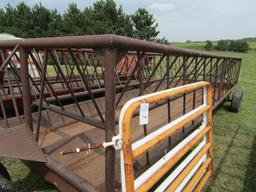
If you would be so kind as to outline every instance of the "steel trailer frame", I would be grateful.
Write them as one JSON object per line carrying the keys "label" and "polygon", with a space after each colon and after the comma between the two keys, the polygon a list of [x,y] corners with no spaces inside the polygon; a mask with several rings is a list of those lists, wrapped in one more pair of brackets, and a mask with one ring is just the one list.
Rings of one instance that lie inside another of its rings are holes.
{"label": "steel trailer frame", "polygon": [[[0,130],[7,139],[1,143],[0,155],[22,159],[31,170],[40,174],[48,181],[56,184],[60,190],[92,191],[97,189],[90,184],[74,174],[68,173],[64,167],[57,166],[58,164],[48,157],[46,153],[38,147],[39,136],[42,123],[42,117],[45,110],[54,112],[64,117],[85,123],[105,131],[105,141],[109,142],[117,133],[116,126],[118,122],[118,111],[124,104],[126,95],[129,91],[138,90],[133,96],[138,96],[202,80],[210,82],[213,87],[213,104],[215,108],[227,97],[238,82],[242,59],[238,57],[226,56],[203,51],[189,50],[121,36],[109,34],[105,35],[75,36],[42,38],[0,41],[0,89],[1,93],[0,97],[1,113],[3,119]],[[17,134],[26,128],[33,136],[31,144],[38,153],[34,159],[23,157],[22,152],[23,148],[8,154],[4,148],[9,145],[7,141],[12,142],[12,134],[4,134],[8,127],[13,128],[13,133]],[[115,190],[115,171],[116,153],[113,147],[107,147],[105,151],[105,190],[110,192]],[[152,110],[166,104],[168,115],[168,121],[172,121],[171,99],[151,106]],[[28,60],[32,60],[40,76],[39,78],[33,78],[28,69]],[[89,99],[93,107],[94,115],[85,113],[81,103]],[[188,97],[185,93],[182,97],[182,110],[185,115]],[[193,109],[196,105],[198,93],[193,92],[190,101]],[[13,118],[6,113],[6,107],[9,103],[14,112]],[[8,66],[14,74],[11,78],[6,72]],[[14,59],[20,62],[20,69],[13,63]],[[72,110],[64,101],[69,100],[68,104],[73,103]],[[144,135],[147,135],[147,127],[144,127]],[[49,65],[54,72],[51,76]],[[103,98],[103,103],[99,102],[98,98]]]}

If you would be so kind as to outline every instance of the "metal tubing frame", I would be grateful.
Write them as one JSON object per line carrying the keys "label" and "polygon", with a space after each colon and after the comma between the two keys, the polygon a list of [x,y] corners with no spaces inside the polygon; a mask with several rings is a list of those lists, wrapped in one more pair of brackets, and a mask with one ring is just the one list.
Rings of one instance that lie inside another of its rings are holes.
{"label": "metal tubing frame", "polygon": [[241,58],[239,57],[223,56],[203,51],[198,51],[187,49],[174,47],[142,40],[135,39],[127,37],[110,34],[104,35],[98,35],[76,36],[56,37],[40,38],[15,40],[11,40],[1,41],[0,48],[10,48],[16,46],[18,43],[21,47],[34,48],[84,48],[86,47],[94,49],[110,48],[127,49],[131,51],[135,51],[139,50],[144,51],[156,53],[170,53],[175,55],[196,56],[208,57],[229,58]]}
{"label": "metal tubing frame", "polygon": [[[200,82],[191,84],[150,94],[145,96],[142,96],[129,100],[122,109],[119,122],[119,133],[122,140],[122,148],[120,152],[121,159],[122,191],[134,192],[135,191],[147,191],[175,164],[170,161],[175,162],[175,163],[201,139],[203,135],[207,135],[207,142],[210,144],[207,150],[209,163],[207,165],[208,171],[212,170],[212,152],[210,146],[212,146],[212,135],[211,131],[212,123],[212,86],[207,82]],[[173,96],[180,95],[203,88],[204,92],[203,97],[203,104],[172,122],[167,124],[141,139],[132,144],[131,121],[135,110],[143,103],[150,103],[148,104],[156,103],[162,100],[165,100]],[[135,180],[134,176],[133,163],[138,157],[145,153],[166,138],[170,136],[190,122],[191,122],[201,116],[203,114],[203,121],[200,127],[179,144],[145,172]],[[179,150],[183,155],[178,155],[178,158],[171,159],[171,151],[175,150],[180,145],[184,146]],[[183,181],[177,178],[179,184]],[[147,179],[143,178],[147,176]],[[171,191],[173,191],[174,187]]]}
{"label": "metal tubing frame", "polygon": [[[105,77],[104,75],[105,83],[105,110],[106,108],[105,115],[105,141],[108,142],[112,140],[112,137],[116,135],[115,122],[115,100],[116,102],[115,96],[116,92],[115,75],[115,67],[117,62],[116,59],[116,49],[106,49],[105,52],[105,57],[104,61],[105,69]],[[111,191],[115,191],[115,164],[116,156],[114,147],[110,147],[105,150],[105,175],[106,191],[111,192]]]}
{"label": "metal tubing frame", "polygon": [[[19,94],[13,92],[7,96],[1,93],[1,109],[6,106],[5,102],[9,95],[11,98],[22,97],[25,122],[33,129],[31,104],[35,104],[39,107],[39,111],[44,109],[51,110],[57,113],[94,126],[105,130],[105,141],[110,141],[116,133],[115,127],[117,123],[115,115],[116,109],[123,106],[122,99],[125,93],[132,89],[139,89],[139,95],[167,88],[178,86],[179,82],[183,80],[183,84],[200,81],[202,77],[213,85],[214,89],[214,103],[216,107],[231,90],[238,81],[241,65],[241,58],[237,57],[224,56],[202,51],[196,51],[158,44],[154,43],[110,34],[109,35],[78,36],[14,40],[0,41],[0,48],[2,53],[9,51],[9,55],[2,59],[0,66],[1,72],[5,70],[9,65],[17,77],[9,81],[3,76],[1,87],[3,93],[8,89],[19,88]],[[80,107],[80,102],[75,98],[81,93],[90,98],[98,114],[105,115],[105,118],[98,119],[66,110],[62,102],[62,98],[72,98],[74,103]],[[115,191],[115,152],[113,148],[107,148],[105,155],[106,191]],[[43,69],[45,65],[41,57],[45,57],[46,51],[50,55],[53,62],[53,69],[58,72],[56,76],[50,77],[48,73],[45,76]],[[32,60],[40,77],[34,79],[29,73],[28,60]],[[105,98],[105,111],[102,110],[94,97],[98,94],[102,94]],[[171,104],[170,99],[166,99],[168,110],[168,121],[171,122]],[[18,72],[16,64],[12,61],[15,57],[20,63],[21,72]],[[39,116],[37,122],[36,138],[38,136],[41,117]],[[58,84],[66,89],[59,92],[55,88]],[[67,74],[63,74],[61,66],[64,62]],[[4,110],[2,112],[8,126],[8,119]],[[157,87],[153,90],[148,90],[152,85]],[[184,96],[183,104],[186,108],[186,99]],[[40,93],[40,86],[46,90]],[[120,71],[116,70],[118,65],[121,65]],[[79,75],[76,75],[75,69],[78,69]],[[116,100],[117,90],[120,94]],[[147,129],[145,126],[145,135],[147,135]],[[127,78],[122,81],[121,76]],[[216,98],[217,91],[221,91]],[[226,87],[229,82],[231,87]],[[195,108],[195,100],[192,107]],[[167,86],[162,86],[165,82]],[[67,93],[72,93],[69,97]],[[225,71],[221,70],[222,66]],[[78,87],[80,91],[77,92]],[[217,90],[219,88],[224,90]]]}
{"label": "metal tubing frame", "polygon": [[33,130],[32,109],[31,111],[32,98],[29,80],[28,63],[28,54],[27,50],[21,47],[20,50],[20,58],[21,72],[21,76],[23,92],[23,102],[24,114],[25,122],[27,123],[31,130]]}

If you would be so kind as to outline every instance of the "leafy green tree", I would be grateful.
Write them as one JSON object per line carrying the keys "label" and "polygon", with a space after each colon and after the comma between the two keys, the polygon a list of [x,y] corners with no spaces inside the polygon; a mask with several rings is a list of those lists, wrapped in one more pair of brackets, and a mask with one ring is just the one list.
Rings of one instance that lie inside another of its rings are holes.
{"label": "leafy green tree", "polygon": [[230,51],[239,52],[247,52],[249,50],[249,46],[247,42],[248,41],[240,40],[235,40],[237,41],[231,40],[229,43],[229,49]]}
{"label": "leafy green tree", "polygon": [[215,48],[216,50],[223,51],[228,51],[229,49],[229,41],[225,40],[219,40],[217,43],[216,47]]}
{"label": "leafy green tree", "polygon": [[24,37],[29,37],[33,26],[32,25],[32,13],[30,7],[29,7],[23,2],[22,2],[16,6],[16,11],[15,17],[16,15],[16,20],[14,25],[16,28],[17,29],[21,30],[21,36]]}
{"label": "leafy green tree", "polygon": [[211,41],[208,40],[206,41],[205,50],[209,51],[213,49],[213,45]]}
{"label": "leafy green tree", "polygon": [[121,6],[118,6],[114,0],[100,0],[95,2],[92,6],[85,8],[82,12],[75,3],[71,3],[63,15],[60,15],[56,9],[50,10],[43,6],[41,3],[37,4],[31,8],[23,2],[19,3],[15,8],[8,4],[2,9],[0,9],[0,31],[13,34],[13,35],[21,37],[43,37],[50,36],[73,35],[96,34],[101,34],[112,33],[142,39],[151,40],[162,43],[169,43],[165,38],[159,39],[156,38],[159,33],[157,30],[157,24],[152,14],[150,14],[144,9],[138,9],[135,14],[131,15],[126,14]]}
{"label": "leafy green tree", "polygon": [[169,44],[168,40],[164,37],[160,39],[158,38],[154,40],[155,42],[168,45]]}
{"label": "leafy green tree", "polygon": [[149,13],[146,9],[142,8],[140,8],[134,13],[136,14],[131,15],[133,25],[134,29],[134,37],[137,38],[145,40],[149,40],[151,41],[155,39],[159,33],[159,32],[157,29],[158,25],[152,14]]}
{"label": "leafy green tree", "polygon": [[133,33],[132,28],[130,17],[126,14],[124,12],[121,6],[117,7],[116,1],[112,0],[99,0],[101,1],[96,1],[91,7],[85,8],[84,12],[85,18],[87,22],[87,26],[85,24],[86,30],[83,31],[89,30],[89,34],[101,34],[114,33],[120,35],[132,36]]}
{"label": "leafy green tree", "polygon": [[248,41],[242,40],[221,40],[217,42],[217,44],[216,49],[222,51],[226,51],[243,52],[247,52],[249,50],[249,46],[247,42]]}
{"label": "leafy green tree", "polygon": [[55,9],[51,11],[50,16],[50,21],[48,25],[48,36],[57,36],[64,35],[63,30],[63,21],[62,16],[58,13],[59,12]]}
{"label": "leafy green tree", "polygon": [[248,42],[246,41],[240,40],[242,41],[237,41],[239,45],[239,47],[238,51],[241,52],[247,52],[249,49],[250,48]]}
{"label": "leafy green tree", "polygon": [[79,35],[84,34],[83,29],[82,31],[82,27],[84,24],[84,18],[83,14],[80,10],[75,3],[71,3],[68,8],[66,12],[64,13],[63,18],[63,30],[62,30],[64,34],[69,35]]}
{"label": "leafy green tree", "polygon": [[5,31],[6,23],[5,14],[4,9],[0,9],[0,31],[3,32]]}
{"label": "leafy green tree", "polygon": [[31,35],[31,36],[36,37],[41,37],[48,36],[49,24],[51,21],[51,12],[40,3],[38,4],[36,4],[32,9],[32,17],[33,27],[33,31]]}
{"label": "leafy green tree", "polygon": [[120,35],[132,37],[133,35],[133,28],[131,22],[130,16],[124,13],[121,7],[120,8],[118,11],[118,18],[115,24],[114,33]]}
{"label": "leafy green tree", "polygon": [[18,28],[16,24],[17,24],[17,12],[16,8],[14,8],[9,4],[7,4],[7,5],[4,10],[5,10],[4,13],[4,21],[2,25],[4,26],[4,28],[3,32],[10,33],[16,36],[22,36],[24,35],[21,29]]}

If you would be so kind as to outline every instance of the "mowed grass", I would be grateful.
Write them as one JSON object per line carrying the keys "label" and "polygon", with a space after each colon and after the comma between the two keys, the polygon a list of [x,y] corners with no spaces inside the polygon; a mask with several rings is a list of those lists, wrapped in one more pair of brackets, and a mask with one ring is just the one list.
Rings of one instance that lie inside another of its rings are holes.
{"label": "mowed grass", "polygon": [[182,48],[187,48],[203,50],[205,45],[206,45],[206,42],[193,42],[181,43],[177,42],[175,43],[171,43],[172,46],[174,46]]}
{"label": "mowed grass", "polygon": [[[250,43],[251,50],[246,54],[230,53],[223,53],[226,54],[237,55],[243,57],[243,61],[240,78],[239,85],[244,91],[244,95],[241,110],[239,113],[232,113],[227,110],[229,103],[225,104],[214,116],[213,136],[214,136],[213,154],[214,158],[214,174],[206,186],[205,191],[212,191],[216,192],[229,191],[240,191],[251,192],[256,191],[256,122],[256,74],[256,43]],[[0,160],[8,169],[10,173],[17,192],[43,192],[52,192],[57,191],[53,186],[47,183],[42,179],[32,173],[25,167],[21,161],[13,159],[4,158]],[[188,45],[179,43],[179,47],[203,49],[203,43],[194,47],[189,43]],[[219,52],[217,53],[224,54]]]}
{"label": "mowed grass", "polygon": [[243,58],[242,68],[241,71],[239,85],[244,90],[244,95],[241,110],[239,113],[232,113],[226,110],[228,108],[227,104],[217,112],[214,118],[213,134],[214,138],[213,152],[214,158],[214,174],[211,180],[208,184],[207,191],[256,191],[256,173],[255,175],[256,167],[256,126],[255,122],[256,118],[256,107],[255,103],[256,89],[256,78],[255,74],[256,70],[256,50],[252,50],[245,54],[240,54]]}
{"label": "mowed grass", "polygon": [[2,162],[6,168],[7,166],[8,171],[11,176],[11,178],[17,192],[57,192],[57,191],[54,186],[44,181],[43,179],[36,175],[30,172],[30,171],[20,160],[7,158],[1,158],[1,164]]}
{"label": "mowed grass", "polygon": [[[256,74],[256,42],[249,43],[251,49],[247,54],[233,53],[215,52],[221,54],[227,54],[241,56],[243,59],[239,82],[238,85],[243,89],[244,93],[241,109],[239,113],[234,113],[227,111],[230,103],[226,103],[223,107],[218,110],[213,119],[213,143],[214,173],[210,180],[205,188],[205,191],[221,192],[224,191],[237,191],[252,192],[256,191],[256,122],[255,124],[256,116]],[[203,49],[204,43],[190,43],[176,44],[176,46],[187,48]]]}

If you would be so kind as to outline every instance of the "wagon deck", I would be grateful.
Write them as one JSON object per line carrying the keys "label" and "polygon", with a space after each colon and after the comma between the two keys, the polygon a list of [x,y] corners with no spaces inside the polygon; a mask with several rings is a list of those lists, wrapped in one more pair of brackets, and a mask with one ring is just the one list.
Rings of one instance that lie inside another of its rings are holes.
{"label": "wagon deck", "polygon": [[[0,42],[1,62],[1,93],[0,100],[2,121],[1,122],[1,131],[24,123],[34,136],[34,143],[30,144],[38,146],[40,151],[47,158],[41,162],[32,161],[28,158],[20,157],[32,171],[41,175],[48,181],[54,183],[59,190],[66,191],[108,191],[121,190],[119,156],[112,147],[67,155],[62,156],[61,152],[70,150],[90,144],[92,145],[111,140],[117,133],[118,120],[120,115],[120,111],[126,102],[135,97],[203,80],[211,83],[213,87],[213,100],[215,108],[228,96],[238,81],[241,59],[234,57],[221,56],[205,52],[179,49],[168,46],[112,35],[68,37],[31,39]],[[150,105],[150,126],[138,126],[138,110],[134,115],[132,123],[132,131],[134,141],[144,137],[162,125],[172,121],[190,111],[202,103],[202,89]],[[201,119],[199,118],[194,123],[185,126],[183,130],[163,142],[156,149],[151,150],[136,161],[135,165],[135,176],[138,176],[167,151],[174,147],[186,135],[196,128]],[[40,76],[35,78],[28,72],[28,60],[33,61],[35,68]],[[14,71],[11,78],[6,75],[5,67]],[[20,61],[20,71],[14,61]]]}

